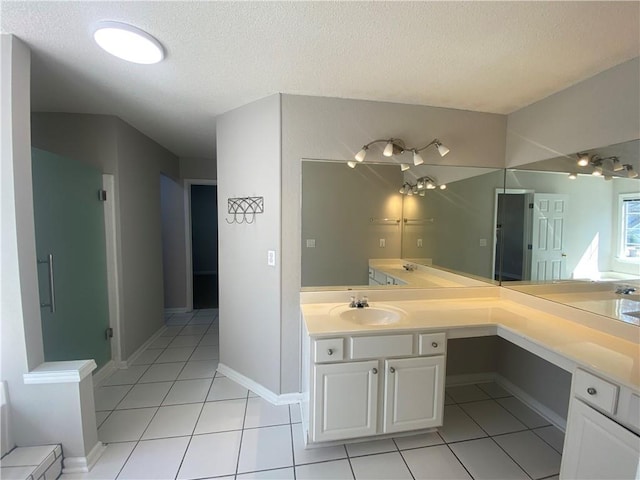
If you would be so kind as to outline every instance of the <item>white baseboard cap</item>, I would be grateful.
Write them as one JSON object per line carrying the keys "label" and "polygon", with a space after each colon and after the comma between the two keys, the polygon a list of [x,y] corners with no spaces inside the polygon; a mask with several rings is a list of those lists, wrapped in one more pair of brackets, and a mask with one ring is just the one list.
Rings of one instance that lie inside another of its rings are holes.
{"label": "white baseboard cap", "polygon": [[126,362],[122,362],[119,364],[125,363],[126,366],[118,368],[127,368],[132,365],[133,362],[157,339],[158,339],[167,328],[166,325],[164,325],[158,330],[145,342],[131,355],[127,358]]}
{"label": "white baseboard cap", "polygon": [[236,371],[224,364],[220,363],[219,362],[217,370],[222,374],[239,384],[247,388],[274,405],[284,405],[300,403],[302,399],[302,393],[297,393],[277,394],[271,391],[262,385]]}
{"label": "white baseboard cap", "polygon": [[562,431],[566,432],[566,420],[523,390],[502,376],[496,373],[494,381],[512,394],[530,408],[538,413],[545,418]]}
{"label": "white baseboard cap", "polygon": [[91,469],[102,455],[106,449],[106,445],[99,441],[94,446],[86,457],[63,457],[63,467],[62,474],[77,473],[85,473],[90,471]]}
{"label": "white baseboard cap", "polygon": [[94,388],[101,386],[102,383],[114,373],[119,369],[118,364],[114,360],[110,360],[101,368],[93,374],[93,384]]}

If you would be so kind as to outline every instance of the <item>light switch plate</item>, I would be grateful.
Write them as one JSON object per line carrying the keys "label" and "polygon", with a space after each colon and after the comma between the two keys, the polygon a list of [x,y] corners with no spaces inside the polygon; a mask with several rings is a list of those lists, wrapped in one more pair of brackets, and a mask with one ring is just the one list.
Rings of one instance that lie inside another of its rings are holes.
{"label": "light switch plate", "polygon": [[379,247],[381,248],[385,248],[386,246],[386,240],[384,238],[380,238],[382,239],[379,239]]}
{"label": "light switch plate", "polygon": [[269,266],[275,266],[276,264],[276,252],[273,250],[268,250],[268,252],[267,261]]}
{"label": "light switch plate", "polygon": [[483,238],[482,237],[479,241],[479,246],[484,247],[488,246],[487,245],[487,239]]}
{"label": "light switch plate", "polygon": [[422,248],[423,246],[423,240],[422,238],[418,238],[417,241],[417,246],[418,248]]}
{"label": "light switch plate", "polygon": [[306,242],[306,247],[309,248],[315,248],[316,246],[316,240],[314,239],[307,239]]}

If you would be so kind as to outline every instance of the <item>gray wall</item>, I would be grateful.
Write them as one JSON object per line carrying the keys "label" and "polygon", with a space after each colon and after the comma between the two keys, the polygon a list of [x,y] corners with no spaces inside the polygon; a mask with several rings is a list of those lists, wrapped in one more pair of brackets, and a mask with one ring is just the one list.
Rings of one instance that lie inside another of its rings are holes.
{"label": "gray wall", "polygon": [[178,158],[173,154],[118,118],[109,116],[59,113],[34,113],[32,117],[33,123],[32,144],[38,148],[91,164],[106,173],[114,174],[117,204],[116,223],[119,254],[121,318],[122,325],[121,340],[122,359],[126,359],[164,324],[164,300],[162,238],[160,199],[160,174],[164,173],[176,180],[179,176]]}
{"label": "gray wall", "polygon": [[188,157],[180,157],[179,161],[180,165],[180,177],[184,179],[200,179],[215,180],[217,177],[217,166],[216,159]]}
{"label": "gray wall", "polygon": [[[280,331],[281,324],[280,299],[281,213],[280,156],[281,135],[280,120],[280,95],[274,95],[221,115],[217,121],[219,247],[220,337],[220,362],[276,393],[280,393],[281,346]],[[264,214],[257,214],[253,224],[227,224],[227,198],[258,196],[264,197]],[[276,250],[276,267],[267,266],[267,250]],[[297,354],[295,364],[286,366],[298,375],[299,364]],[[299,255],[296,259],[296,270],[300,272]],[[300,202],[295,205],[298,215]]]}
{"label": "gray wall", "polygon": [[187,305],[186,290],[185,230],[184,191],[182,185],[169,177],[161,174],[161,203],[162,247],[164,290],[164,308],[183,308]]}
{"label": "gray wall", "polygon": [[530,395],[535,399],[566,420],[567,416],[572,374],[517,346],[499,337],[498,342],[497,373]]}
{"label": "gray wall", "polygon": [[[504,167],[506,116],[500,115],[432,107],[334,98],[282,95],[282,228],[279,234],[282,244],[282,285],[278,292],[282,302],[281,340],[282,338],[281,392],[299,392],[300,311],[299,304],[301,243],[300,192],[301,158],[350,160],[365,143],[378,138],[400,137],[410,145],[422,146],[437,137],[452,150],[442,159],[433,148],[422,153],[426,163],[457,165]],[[367,156],[369,162],[381,157],[381,150],[377,151],[372,147]],[[224,162],[219,155],[219,163]]]}
{"label": "gray wall", "polygon": [[117,125],[118,174],[116,179],[119,197],[119,226],[122,286],[121,297],[123,308],[123,358],[127,358],[164,325],[164,295],[162,253],[162,234],[160,200],[160,173],[176,179],[180,176],[177,157],[123,121],[118,120]]}
{"label": "gray wall", "polygon": [[636,139],[640,137],[640,116],[637,109],[640,104],[640,59],[635,58],[570,87],[509,115],[507,121],[506,166],[515,166],[567,154]]}
{"label": "gray wall", "polygon": [[[360,165],[354,169],[348,168],[344,162],[339,163],[304,161],[302,167],[302,286],[368,285],[368,258],[399,258],[401,254],[401,224],[372,223],[369,219],[393,218],[399,220],[402,216],[402,195],[398,192],[403,182],[403,176],[398,165]],[[315,239],[316,248],[306,248],[306,239]],[[380,248],[379,243],[380,238],[385,238],[386,248]]]}
{"label": "gray wall", "polygon": [[[447,190],[429,190],[424,197],[408,197],[405,201],[405,217],[422,218],[433,218],[433,222],[420,226],[409,226],[405,228],[406,236],[404,257],[424,257],[431,258],[434,265],[491,279],[492,269],[494,225],[493,227],[495,191],[503,186],[503,169],[447,184]],[[417,238],[423,238],[423,248],[417,248]],[[486,239],[486,246],[480,246],[480,239]]]}

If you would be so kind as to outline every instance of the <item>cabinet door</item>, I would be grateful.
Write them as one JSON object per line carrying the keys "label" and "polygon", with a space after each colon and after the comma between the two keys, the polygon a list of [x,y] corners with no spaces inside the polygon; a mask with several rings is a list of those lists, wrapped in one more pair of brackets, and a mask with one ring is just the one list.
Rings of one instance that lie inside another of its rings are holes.
{"label": "cabinet door", "polygon": [[372,435],[376,433],[377,404],[378,388],[378,361],[364,361],[338,364],[318,365],[314,366],[314,411],[312,441],[322,441],[337,440]]}
{"label": "cabinet door", "polygon": [[425,358],[417,358],[395,359],[385,361],[385,381],[384,432],[389,433],[442,426],[444,398],[444,355]]}
{"label": "cabinet door", "polygon": [[560,477],[564,479],[578,479],[582,480],[593,479],[605,480],[610,479],[631,479],[640,478],[639,464],[640,454],[640,437],[631,432],[577,399],[573,399],[570,406],[569,419],[562,461]]}

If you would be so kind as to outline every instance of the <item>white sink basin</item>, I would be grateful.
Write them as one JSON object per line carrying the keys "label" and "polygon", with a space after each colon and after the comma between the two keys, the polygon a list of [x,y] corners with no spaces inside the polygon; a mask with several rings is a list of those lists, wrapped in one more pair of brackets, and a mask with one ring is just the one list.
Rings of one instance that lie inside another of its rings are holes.
{"label": "white sink basin", "polygon": [[406,316],[406,312],[398,308],[389,305],[381,304],[375,304],[368,307],[362,308],[351,308],[347,305],[336,307],[331,310],[330,315],[339,317],[340,319],[363,325],[387,325],[397,323]]}

